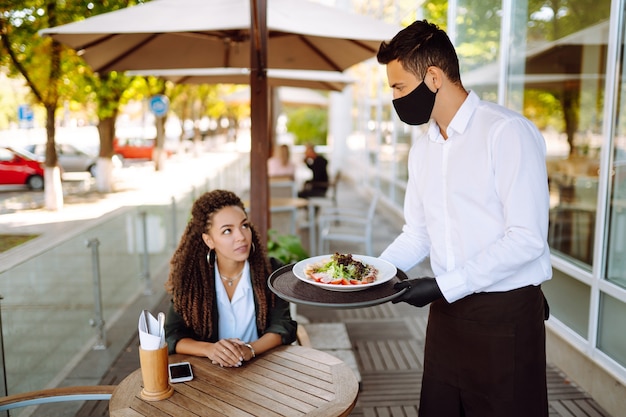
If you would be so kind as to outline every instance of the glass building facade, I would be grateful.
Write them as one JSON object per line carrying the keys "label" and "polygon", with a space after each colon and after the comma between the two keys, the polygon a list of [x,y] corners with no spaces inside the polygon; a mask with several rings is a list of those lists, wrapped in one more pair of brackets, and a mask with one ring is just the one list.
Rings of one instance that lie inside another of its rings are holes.
{"label": "glass building facade", "polygon": [[[603,372],[622,389],[626,384],[626,61],[624,42],[626,35],[624,0],[571,0],[549,1],[519,0],[449,0],[445,19],[430,16],[433,7],[421,6],[416,14],[445,28],[456,46],[460,61],[462,83],[485,100],[497,102],[522,113],[538,126],[546,139],[548,153],[546,161],[551,195],[549,239],[555,276],[542,287],[550,303],[552,315],[547,330],[563,344],[547,347],[562,351],[566,345],[591,363],[595,370],[583,372]],[[370,82],[352,88],[359,106],[354,116],[355,132],[348,140],[347,164],[362,175],[362,185],[379,191],[387,204],[401,212],[407,180],[407,156],[411,144],[425,127],[408,127],[398,120],[392,106],[384,68],[374,62],[365,65]],[[570,364],[556,364],[570,374],[578,372]],[[578,381],[587,390],[593,389]]]}

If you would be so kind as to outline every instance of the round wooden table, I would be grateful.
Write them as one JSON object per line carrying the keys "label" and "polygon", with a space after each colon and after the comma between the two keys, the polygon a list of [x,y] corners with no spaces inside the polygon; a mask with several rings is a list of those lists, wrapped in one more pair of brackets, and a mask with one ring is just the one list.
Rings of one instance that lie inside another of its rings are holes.
{"label": "round wooden table", "polygon": [[175,391],[171,397],[160,401],[146,401],[141,398],[142,382],[141,369],[136,370],[123,380],[115,389],[110,400],[109,409],[111,417],[170,415],[175,416],[256,416],[268,417],[291,416],[325,417],[348,416],[356,404],[359,382],[349,366],[337,358],[325,352],[306,347],[290,345],[278,347],[257,357],[238,368],[222,368],[213,364],[206,358],[183,355],[170,355],[169,363],[190,361],[194,375],[194,380],[182,383],[172,384]]}

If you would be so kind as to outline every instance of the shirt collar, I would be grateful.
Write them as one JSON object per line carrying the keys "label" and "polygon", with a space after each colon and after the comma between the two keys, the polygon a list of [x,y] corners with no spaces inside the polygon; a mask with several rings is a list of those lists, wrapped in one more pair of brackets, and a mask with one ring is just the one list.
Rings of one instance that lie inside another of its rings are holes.
{"label": "shirt collar", "polygon": [[[467,128],[472,117],[479,105],[480,99],[477,94],[470,90],[466,99],[459,108],[447,128],[447,135],[449,139],[456,134],[463,134]],[[439,128],[436,122],[432,122],[429,127],[428,131],[428,135],[431,141],[443,140],[440,133]]]}
{"label": "shirt collar", "polygon": [[242,285],[242,289],[245,290],[251,289],[251,281],[252,277],[251,276],[249,262],[246,260],[243,271],[241,281],[240,279],[239,285]]}

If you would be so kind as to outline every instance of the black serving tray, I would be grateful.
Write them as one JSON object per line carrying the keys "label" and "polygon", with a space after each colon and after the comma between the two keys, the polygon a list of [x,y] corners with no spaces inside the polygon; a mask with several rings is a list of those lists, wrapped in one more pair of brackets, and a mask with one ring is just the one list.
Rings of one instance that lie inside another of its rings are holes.
{"label": "black serving tray", "polygon": [[345,292],[328,290],[305,282],[299,279],[293,274],[292,269],[295,264],[290,264],[280,268],[272,273],[268,279],[268,284],[271,291],[281,298],[291,303],[339,309],[359,308],[372,306],[392,301],[407,289],[397,290],[393,288],[394,284],[408,278],[402,270],[397,270],[396,276],[386,282],[379,285],[362,290]]}

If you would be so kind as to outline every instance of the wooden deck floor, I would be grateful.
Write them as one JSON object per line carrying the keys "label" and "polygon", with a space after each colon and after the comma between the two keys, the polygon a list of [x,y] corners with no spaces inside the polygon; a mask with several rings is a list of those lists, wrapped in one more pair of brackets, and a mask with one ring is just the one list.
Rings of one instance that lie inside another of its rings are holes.
{"label": "wooden deck floor", "polygon": [[[395,305],[388,303],[380,306],[351,310],[329,310],[306,306],[298,306],[298,313],[307,318],[312,322],[343,322],[346,326],[358,364],[362,379],[362,387],[352,417],[408,417],[417,416],[421,381],[423,358],[423,346],[428,309],[417,309],[405,304]],[[547,371],[549,406],[550,417],[611,417],[591,397],[573,384],[556,368],[549,365]]]}
{"label": "wooden deck floor", "polygon": [[[312,323],[334,323],[341,322],[345,324],[361,375],[361,387],[356,406],[351,415],[355,417],[417,417],[423,359],[423,345],[428,309],[416,309],[405,304],[395,305],[388,303],[380,306],[351,310],[331,310],[298,305],[298,314],[306,318]],[[550,417],[611,417],[587,394],[574,385],[556,368],[548,366],[547,370]],[[138,339],[134,338],[120,355],[101,383],[106,384],[117,384],[131,372],[139,367],[138,352]],[[108,401],[86,402],[75,417],[108,416]]]}

